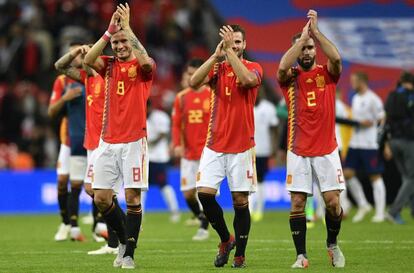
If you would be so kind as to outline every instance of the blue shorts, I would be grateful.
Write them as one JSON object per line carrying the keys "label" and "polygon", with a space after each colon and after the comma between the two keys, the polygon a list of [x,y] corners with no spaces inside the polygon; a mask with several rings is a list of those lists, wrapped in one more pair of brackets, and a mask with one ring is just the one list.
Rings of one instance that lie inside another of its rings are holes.
{"label": "blue shorts", "polygon": [[166,163],[157,163],[149,161],[149,183],[152,184],[156,183],[155,184],[161,187],[165,186],[167,183],[167,170],[170,164]]}
{"label": "blue shorts", "polygon": [[84,136],[76,136],[70,135],[70,140],[71,156],[86,156],[87,154],[87,152],[83,145],[84,140]]}
{"label": "blue shorts", "polygon": [[269,169],[268,165],[269,157],[256,157],[256,169],[257,179],[258,183],[262,183],[264,180],[264,178],[267,173]]}
{"label": "blue shorts", "polygon": [[375,149],[359,149],[349,148],[345,162],[344,169],[349,168],[358,171],[363,171],[369,174],[378,174],[382,173],[384,169],[382,160],[379,155],[379,150]]}

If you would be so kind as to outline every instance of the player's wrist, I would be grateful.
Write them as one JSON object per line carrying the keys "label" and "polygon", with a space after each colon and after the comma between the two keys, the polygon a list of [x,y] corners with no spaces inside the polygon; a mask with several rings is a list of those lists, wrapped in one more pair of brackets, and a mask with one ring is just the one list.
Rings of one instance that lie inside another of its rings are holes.
{"label": "player's wrist", "polygon": [[107,31],[105,31],[105,32],[101,38],[102,39],[107,42],[109,42],[111,37],[112,37],[112,34]]}

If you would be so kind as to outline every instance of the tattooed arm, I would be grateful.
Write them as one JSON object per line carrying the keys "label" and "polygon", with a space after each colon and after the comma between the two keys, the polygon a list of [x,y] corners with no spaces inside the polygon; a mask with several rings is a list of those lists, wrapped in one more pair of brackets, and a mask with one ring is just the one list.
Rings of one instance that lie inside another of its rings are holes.
{"label": "tattooed arm", "polygon": [[129,24],[130,13],[130,9],[128,3],[125,3],[125,5],[121,4],[117,7],[117,11],[116,11],[120,18],[120,22],[122,30],[124,30],[127,35],[128,36],[132,46],[133,52],[135,56],[138,60],[140,64],[143,71],[148,72],[152,72],[153,62],[149,56],[146,50],[133,32]]}

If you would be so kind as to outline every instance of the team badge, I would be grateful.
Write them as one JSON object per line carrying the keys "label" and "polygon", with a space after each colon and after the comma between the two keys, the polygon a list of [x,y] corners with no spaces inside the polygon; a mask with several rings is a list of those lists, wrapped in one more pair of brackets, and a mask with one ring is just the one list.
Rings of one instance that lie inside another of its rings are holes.
{"label": "team badge", "polygon": [[313,83],[313,80],[310,78],[308,78],[306,81],[306,83],[310,83],[308,84]]}
{"label": "team badge", "polygon": [[128,68],[128,77],[131,78],[135,78],[137,75],[137,70],[136,66],[130,66],[132,67]]}
{"label": "team badge", "polygon": [[193,102],[196,103],[200,103],[200,101],[201,103],[200,98],[195,98]]}
{"label": "team badge", "polygon": [[319,73],[315,79],[316,83],[316,86],[319,88],[324,88],[325,86],[325,81],[324,76],[320,76]]}

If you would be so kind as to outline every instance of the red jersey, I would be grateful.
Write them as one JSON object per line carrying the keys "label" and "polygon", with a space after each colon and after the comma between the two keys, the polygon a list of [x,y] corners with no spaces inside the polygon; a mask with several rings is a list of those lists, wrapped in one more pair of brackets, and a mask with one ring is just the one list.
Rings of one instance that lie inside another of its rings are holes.
{"label": "red jersey", "polygon": [[99,57],[104,61],[104,68],[97,72],[102,75],[105,81],[105,98],[103,114],[103,121],[102,136],[103,140],[109,143],[124,143],[133,142],[146,136],[146,106],[153,80],[153,76],[155,72],[155,63],[153,62],[152,73],[146,73],[142,71],[137,59],[125,62],[121,62],[114,57],[108,56]]}
{"label": "red jersey", "polygon": [[84,83],[86,91],[85,115],[86,121],[85,130],[84,145],[85,149],[92,150],[98,147],[101,133],[102,129],[102,121],[104,102],[104,81],[102,77],[98,74],[95,76],[88,76],[85,70],[81,70],[81,81]]}
{"label": "red jersey", "polygon": [[318,65],[312,71],[303,71],[296,67],[292,69],[293,77],[285,83],[280,83],[286,102],[288,109],[288,141],[287,146],[290,151],[301,156],[320,156],[330,154],[337,146],[335,131],[335,101],[336,85],[340,76],[335,77],[328,72],[327,66]]}
{"label": "red jersey", "polygon": [[206,141],[208,125],[210,118],[210,92],[209,88],[204,88],[200,91],[196,91],[190,88],[187,88],[177,94],[174,103],[172,115],[172,141],[174,147],[182,145],[184,148],[184,158],[191,160],[199,160]]}
{"label": "red jersey", "polygon": [[[69,82],[74,81],[64,75],[59,75],[55,80],[53,86],[52,93],[50,99],[49,104],[53,104],[61,98],[64,92],[65,85]],[[61,121],[60,123],[59,134],[60,142],[65,145],[70,146],[70,142],[69,131],[68,121],[66,116],[64,116]]]}
{"label": "red jersey", "polygon": [[238,79],[230,64],[226,62],[217,63],[208,74],[209,79],[209,83],[212,89],[211,94],[211,114],[206,142],[206,146],[217,152],[232,153],[241,153],[255,146],[254,137],[254,111],[253,111],[258,90],[263,74],[262,68],[258,63],[242,60],[242,63],[246,66],[248,70],[256,74],[259,82],[257,86],[248,89],[241,87]]}

